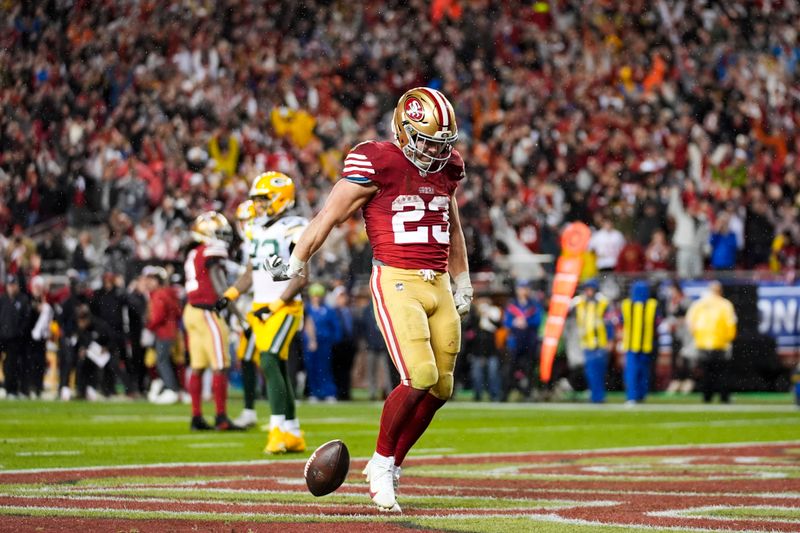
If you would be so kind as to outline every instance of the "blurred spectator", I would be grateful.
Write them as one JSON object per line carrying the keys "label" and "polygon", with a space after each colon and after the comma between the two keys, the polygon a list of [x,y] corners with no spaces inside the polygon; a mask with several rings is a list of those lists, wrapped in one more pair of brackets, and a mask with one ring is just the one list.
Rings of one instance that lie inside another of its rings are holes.
{"label": "blurred spectator", "polygon": [[88,275],[91,269],[99,265],[101,261],[100,255],[92,243],[91,234],[87,231],[82,231],[78,237],[78,243],[72,255],[72,268],[78,271],[84,278]]}
{"label": "blurred spectator", "polygon": [[644,268],[647,271],[658,271],[671,270],[672,250],[667,242],[664,231],[659,229],[654,232],[651,240],[644,252],[645,263]]}
{"label": "blurred spectator", "polygon": [[333,290],[334,304],[333,308],[338,324],[340,335],[333,344],[331,350],[332,372],[338,400],[351,400],[351,380],[353,363],[357,349],[355,328],[356,324],[350,305],[350,296],[345,286],[338,286]]}
{"label": "blurred spectator", "polygon": [[516,391],[526,399],[530,396],[533,386],[534,370],[538,365],[538,331],[542,316],[542,309],[538,302],[533,298],[531,282],[526,279],[520,279],[515,282],[515,297],[504,309],[504,326],[510,330],[505,342],[509,353],[509,360],[502,399],[507,399],[512,391]]}
{"label": "blurred spectator", "polygon": [[71,399],[73,391],[70,386],[71,376],[77,365],[77,353],[74,349],[77,337],[77,310],[80,305],[87,305],[88,299],[85,294],[77,272],[73,270],[68,272],[69,283],[63,300],[58,307],[56,318],[59,328],[58,366],[59,372],[59,395],[62,400],[67,401]]}
{"label": "blurred spectator", "polygon": [[111,272],[104,272],[102,280],[102,286],[93,293],[89,301],[90,311],[94,317],[93,322],[102,321],[103,337],[109,336],[104,347],[109,350],[111,357],[110,364],[103,366],[102,378],[101,382],[103,395],[112,396],[116,394],[116,387],[115,378],[123,385],[126,394],[134,394],[134,389],[130,372],[131,366],[126,339],[128,330],[127,318],[128,312],[128,301],[123,288],[119,286],[121,278]]}
{"label": "blurred spectator", "polygon": [[766,198],[758,197],[748,207],[745,223],[745,245],[747,252],[744,258],[745,266],[749,268],[759,268],[768,265],[774,233],[774,225]]}
{"label": "blurred spectator", "polygon": [[29,325],[26,327],[26,331],[30,331],[30,339],[27,344],[27,362],[24,374],[27,385],[23,387],[33,399],[40,397],[44,389],[44,377],[47,364],[46,357],[46,345],[51,333],[50,325],[54,317],[54,310],[47,300],[48,285],[44,278],[40,276],[34,276],[30,282],[30,292],[31,312]]}
{"label": "blurred spectator", "polygon": [[685,296],[679,282],[674,281],[668,285],[664,305],[665,321],[672,338],[671,349],[671,380],[666,389],[667,393],[673,394],[678,392],[689,393],[694,389],[694,381],[692,377],[694,364],[697,358],[697,352],[693,336],[689,330],[685,320],[686,313],[691,301]]}
{"label": "blurred spectator", "polygon": [[798,254],[800,254],[800,250],[798,246],[798,241],[796,241],[788,230],[784,230],[776,235],[773,241],[771,249],[772,249],[769,262],[771,271],[777,273],[788,271],[789,272],[796,270],[798,263]]}
{"label": "blurred spectator", "polygon": [[673,218],[675,225],[672,241],[676,251],[676,268],[679,278],[690,279],[698,278],[703,273],[703,259],[706,245],[709,241],[707,223],[704,215],[701,211],[697,200],[693,200],[687,209],[680,196],[680,192],[677,187],[672,187],[670,194],[668,213]]}
{"label": "blurred spectator", "polygon": [[141,273],[144,277],[145,288],[148,298],[146,329],[154,338],[154,346],[156,353],[156,367],[159,377],[163,383],[163,388],[152,401],[158,404],[167,404],[176,403],[179,399],[180,386],[173,366],[172,357],[178,335],[182,311],[179,300],[173,288],[168,285],[168,275],[165,268],[154,266],[146,266]]}
{"label": "blurred spectator", "polygon": [[482,400],[484,390],[488,392],[488,398],[495,402],[502,400],[502,383],[500,363],[500,355],[497,344],[496,332],[502,325],[503,310],[493,304],[487,299],[479,299],[473,307],[474,311],[470,315],[470,323],[467,330],[472,332],[470,341],[466,343],[464,352],[469,359],[471,372],[471,383],[474,401]]}
{"label": "blurred spectator", "polygon": [[75,361],[77,397],[91,401],[99,399],[98,389],[101,385],[103,368],[114,362],[111,353],[114,349],[114,334],[104,321],[93,315],[87,305],[81,303],[76,310],[76,328],[75,333],[70,343],[70,360]]}
{"label": "blurred spectator", "polygon": [[737,248],[737,240],[735,235],[730,229],[730,216],[726,213],[722,213],[716,221],[714,230],[711,234],[710,239],[711,252],[710,261],[711,268],[715,270],[731,270],[736,266]]}
{"label": "blurred spectator", "polygon": [[0,297],[0,353],[4,354],[3,369],[6,397],[12,399],[21,396],[27,396],[29,392],[26,377],[30,363],[28,359],[28,342],[30,333],[29,324],[32,311],[29,297],[21,291],[17,274],[7,274],[5,281],[5,291]]}
{"label": "blurred spectator", "polygon": [[390,358],[381,332],[375,318],[373,305],[371,300],[361,310],[358,331],[359,335],[363,340],[366,352],[366,376],[370,401],[385,399],[396,385],[395,381],[399,382],[399,377],[394,381],[392,372],[393,367],[390,363]]}
{"label": "blurred spectator", "polygon": [[599,272],[609,272],[614,270],[617,266],[620,253],[623,249],[626,243],[623,235],[619,230],[614,227],[613,222],[610,217],[601,217],[600,228],[592,234],[589,245],[589,249],[594,252],[597,258],[596,262]]}
{"label": "blurred spectator", "polygon": [[619,273],[636,273],[644,270],[645,264],[645,255],[644,250],[640,244],[633,240],[628,240],[620,251],[615,271]]}
{"label": "blurred spectator", "polygon": [[145,349],[142,345],[142,335],[146,318],[147,306],[147,288],[142,275],[132,280],[125,295],[127,307],[127,326],[124,334],[128,358],[126,362],[132,385],[136,394],[145,394],[147,387],[146,380],[145,355]]}
{"label": "blurred spectator", "polygon": [[687,325],[694,338],[699,354],[700,365],[703,373],[701,384],[704,403],[710,403],[714,394],[718,391],[722,403],[730,403],[730,380],[729,371],[731,355],[731,343],[736,338],[737,318],[732,303],[722,296],[722,285],[714,280],[709,285],[707,292],[690,306],[686,315]]}
{"label": "blurred spectator", "polygon": [[326,292],[323,285],[315,283],[308,287],[309,300],[305,307],[306,327],[303,331],[304,343],[304,358],[307,375],[307,386],[310,400],[333,402],[337,401],[337,392],[332,370],[332,345],[341,335],[335,312],[322,302]]}

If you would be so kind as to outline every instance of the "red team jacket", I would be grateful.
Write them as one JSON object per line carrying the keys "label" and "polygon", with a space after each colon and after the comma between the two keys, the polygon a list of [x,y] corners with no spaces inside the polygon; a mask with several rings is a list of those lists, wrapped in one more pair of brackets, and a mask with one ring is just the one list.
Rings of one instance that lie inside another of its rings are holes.
{"label": "red team jacket", "polygon": [[379,189],[363,208],[368,237],[373,249],[374,258],[388,266],[407,269],[431,269],[441,272],[447,272],[450,237],[449,208],[451,195],[464,175],[464,163],[459,153],[454,150],[445,168],[436,173],[421,176],[418,170],[404,155],[399,147],[391,142],[368,141],[354,147],[345,159],[342,177],[354,183],[377,185]]}
{"label": "red team jacket", "polygon": [[214,306],[219,297],[216,292],[209,272],[211,264],[216,261],[224,261],[228,256],[226,248],[222,245],[202,243],[188,252],[184,267],[187,302],[192,305],[197,307],[210,308]]}
{"label": "red team jacket", "polygon": [[178,324],[181,318],[181,307],[177,296],[171,287],[160,287],[152,292],[150,296],[150,304],[149,319],[146,327],[153,332],[156,338],[163,340],[174,340],[177,336],[178,328]]}

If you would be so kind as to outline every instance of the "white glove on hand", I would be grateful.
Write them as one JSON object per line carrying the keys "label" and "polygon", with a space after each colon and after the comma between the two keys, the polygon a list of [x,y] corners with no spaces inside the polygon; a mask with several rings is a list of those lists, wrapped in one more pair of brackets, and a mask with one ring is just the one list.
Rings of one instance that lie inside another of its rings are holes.
{"label": "white glove on hand", "polygon": [[264,266],[270,273],[274,281],[285,281],[303,275],[302,272],[306,262],[297,259],[293,254],[290,258],[288,264],[284,263],[282,259],[276,255],[272,255],[265,261]]}
{"label": "white glove on hand", "polygon": [[454,300],[456,307],[458,313],[462,319],[469,313],[473,296],[473,290],[468,272],[464,272],[456,276],[454,280],[456,288],[454,295]]}

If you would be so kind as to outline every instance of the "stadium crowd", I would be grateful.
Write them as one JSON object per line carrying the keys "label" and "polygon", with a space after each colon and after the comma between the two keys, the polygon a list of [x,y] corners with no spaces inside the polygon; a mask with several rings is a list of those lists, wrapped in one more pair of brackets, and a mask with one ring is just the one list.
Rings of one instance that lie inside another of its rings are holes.
{"label": "stadium crowd", "polygon": [[[267,169],[282,171],[297,180],[301,213],[312,214],[338,177],[344,153],[363,139],[390,138],[389,117],[398,96],[410,86],[427,85],[441,89],[455,105],[467,176],[458,196],[473,272],[491,271],[508,249],[495,236],[491,213],[499,211],[531,252],[557,255],[559,231],[567,221],[586,221],[594,230],[589,272],[673,272],[680,278],[697,277],[705,270],[757,269],[794,274],[800,243],[800,121],[798,3],[794,0],[710,2],[515,1],[305,2],[201,1],[71,2],[53,1],[0,4],[0,243],[3,279],[15,277],[27,293],[35,276],[74,269],[77,282],[99,284],[102,277],[120,290],[135,281],[141,263],[180,262],[188,222],[201,211],[214,208],[232,216],[254,176]],[[369,271],[370,257],[362,222],[354,219],[330,239],[315,268],[323,279],[357,280]],[[48,296],[55,305],[69,293]]]}

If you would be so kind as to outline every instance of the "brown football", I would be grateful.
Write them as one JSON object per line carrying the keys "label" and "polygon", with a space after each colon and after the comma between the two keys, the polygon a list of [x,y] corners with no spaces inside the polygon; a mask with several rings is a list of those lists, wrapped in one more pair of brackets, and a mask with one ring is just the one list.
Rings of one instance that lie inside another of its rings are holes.
{"label": "brown football", "polygon": [[315,497],[324,496],[334,491],[342,485],[348,473],[350,464],[350,457],[348,449],[343,441],[336,439],[323,444],[317,448],[307,461],[304,471],[304,475],[308,489]]}

